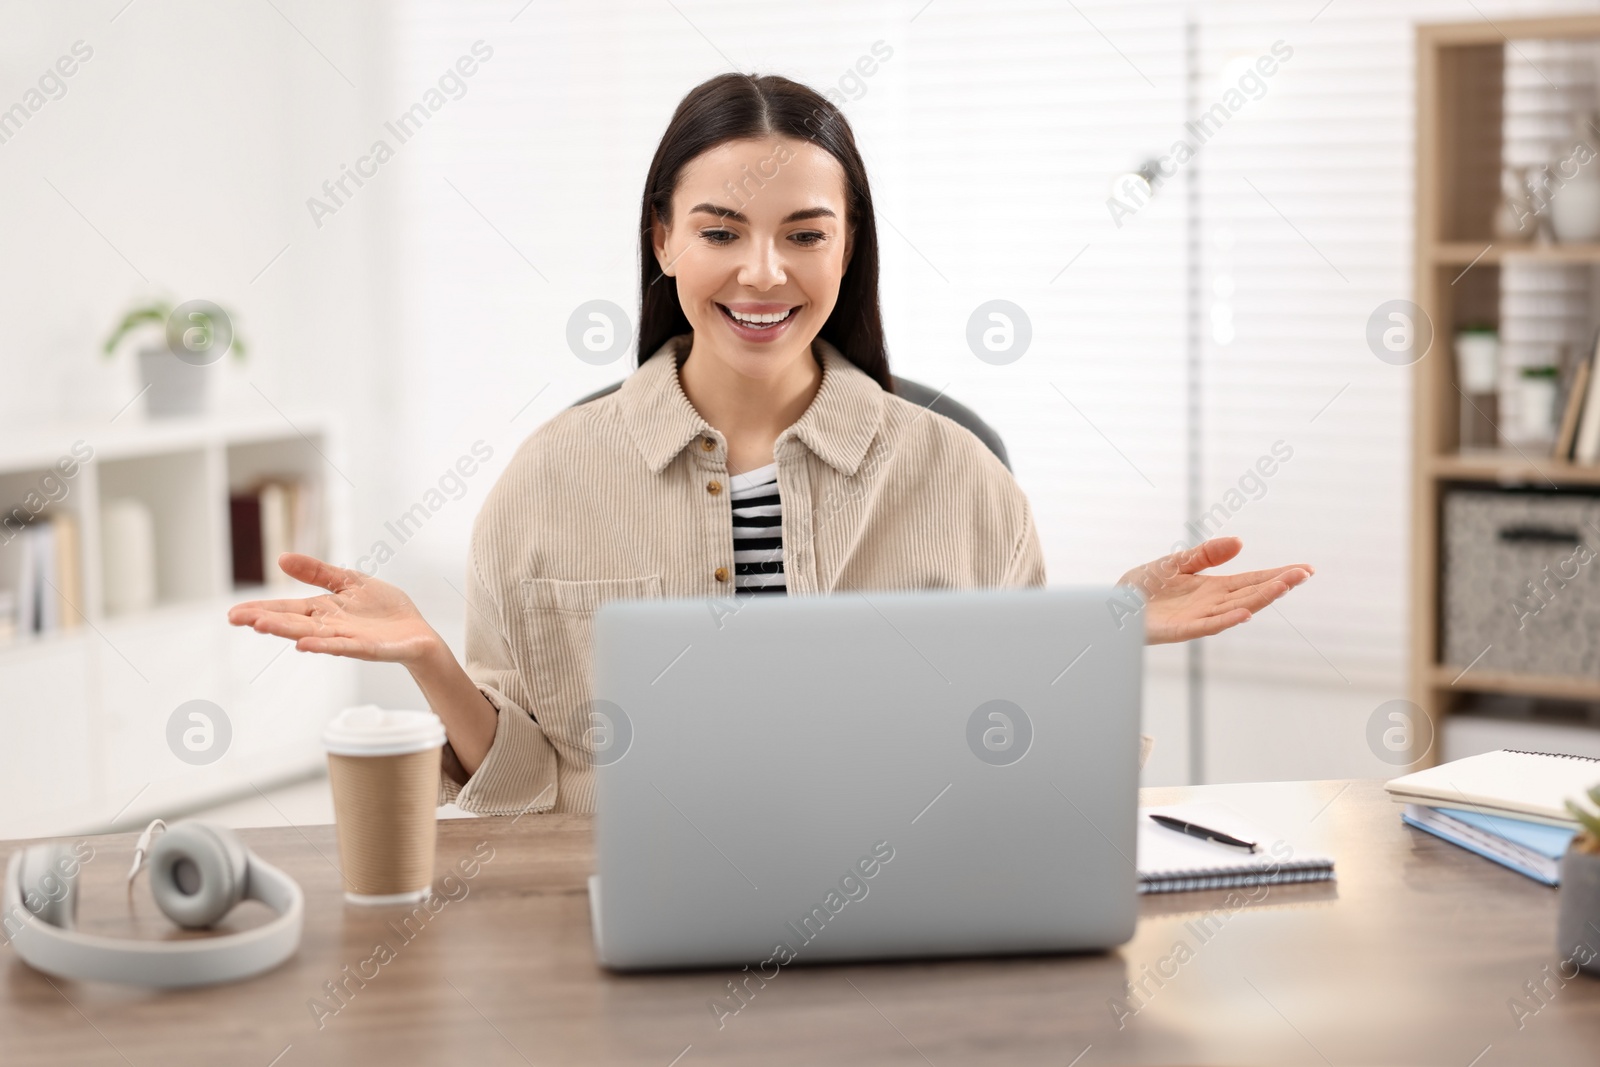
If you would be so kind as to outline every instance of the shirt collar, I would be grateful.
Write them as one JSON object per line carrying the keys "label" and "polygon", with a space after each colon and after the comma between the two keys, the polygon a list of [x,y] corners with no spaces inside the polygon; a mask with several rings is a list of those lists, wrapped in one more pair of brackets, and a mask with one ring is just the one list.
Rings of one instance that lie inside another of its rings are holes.
{"label": "shirt collar", "polygon": [[[774,448],[778,452],[787,438],[795,437],[820,458],[846,476],[855,474],[881,424],[885,395],[875,379],[846,359],[833,344],[818,336],[812,346],[822,357],[823,377],[817,393],[799,420],[779,435]],[[624,381],[617,394],[622,419],[652,474],[659,474],[690,442],[712,429],[686,397],[678,377],[678,354],[686,354],[693,335],[685,332],[670,339]]]}

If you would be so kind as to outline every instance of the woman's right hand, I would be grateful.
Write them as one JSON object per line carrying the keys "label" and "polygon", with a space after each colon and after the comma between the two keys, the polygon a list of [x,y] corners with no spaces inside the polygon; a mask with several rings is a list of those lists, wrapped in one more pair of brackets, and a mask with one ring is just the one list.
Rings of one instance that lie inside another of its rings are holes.
{"label": "woman's right hand", "polygon": [[425,621],[411,599],[398,587],[351,569],[334,566],[309,555],[290,552],[278,556],[278,566],[292,578],[327,589],[329,594],[302,599],[277,599],[242,602],[229,609],[228,622],[294,640],[297,650],[326,653],[364,660],[394,662],[410,666],[420,664],[445,644],[435,630]]}

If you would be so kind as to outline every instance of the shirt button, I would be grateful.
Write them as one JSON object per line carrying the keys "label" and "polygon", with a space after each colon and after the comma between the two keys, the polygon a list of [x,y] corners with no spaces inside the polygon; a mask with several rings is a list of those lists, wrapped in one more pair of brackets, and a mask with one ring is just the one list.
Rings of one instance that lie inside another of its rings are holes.
{"label": "shirt button", "polygon": [[702,448],[706,451],[712,451],[716,446],[714,439],[707,437],[702,439]]}
{"label": "shirt button", "polygon": [[728,576],[727,567],[718,567],[714,572],[715,579],[719,582],[726,582]]}
{"label": "shirt button", "polygon": [[718,495],[721,491],[722,487],[719,481],[713,480],[707,484],[707,491],[712,495]]}

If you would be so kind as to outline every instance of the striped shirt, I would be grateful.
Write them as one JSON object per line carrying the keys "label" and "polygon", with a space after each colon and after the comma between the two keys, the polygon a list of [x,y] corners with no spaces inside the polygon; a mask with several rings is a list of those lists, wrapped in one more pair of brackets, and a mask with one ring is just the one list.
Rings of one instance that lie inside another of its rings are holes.
{"label": "striped shirt", "polygon": [[734,546],[735,590],[752,593],[785,593],[783,556],[782,509],[777,480],[777,465],[776,461],[745,473],[729,476]]}

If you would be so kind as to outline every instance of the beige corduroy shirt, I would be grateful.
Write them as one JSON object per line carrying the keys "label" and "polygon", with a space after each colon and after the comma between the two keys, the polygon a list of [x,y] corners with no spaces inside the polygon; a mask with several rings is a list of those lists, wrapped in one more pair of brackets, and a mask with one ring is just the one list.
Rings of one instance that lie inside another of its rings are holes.
{"label": "beige corduroy shirt", "polygon": [[[612,598],[735,596],[732,523],[726,441],[688,401],[677,374],[693,334],[670,340],[609,395],[560,413],[524,440],[490,492],[474,524],[467,572],[466,671],[499,712],[495,738],[483,762],[462,785],[451,774],[464,774],[447,745],[439,800],[481,814],[594,811],[596,783],[588,746],[592,619],[597,607]],[[877,590],[1042,586],[1046,572],[1029,502],[1008,470],[977,437],[953,421],[888,393],[820,337],[812,347],[824,371],[819,390],[801,418],[776,439],[785,580],[790,596]]]}

